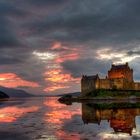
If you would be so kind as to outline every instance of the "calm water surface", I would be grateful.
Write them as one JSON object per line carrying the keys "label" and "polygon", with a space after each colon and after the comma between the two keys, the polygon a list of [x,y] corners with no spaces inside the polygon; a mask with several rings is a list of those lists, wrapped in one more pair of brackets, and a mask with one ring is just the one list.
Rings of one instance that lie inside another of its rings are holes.
{"label": "calm water surface", "polygon": [[103,105],[96,105],[92,103],[74,103],[71,105],[67,105],[59,103],[56,98],[52,97],[51,98],[45,97],[39,98],[31,98],[10,100],[2,103],[0,105],[0,140],[120,140],[140,140],[140,109],[136,106],[132,108],[125,108],[127,107],[121,108],[113,107],[114,109],[106,107]]}

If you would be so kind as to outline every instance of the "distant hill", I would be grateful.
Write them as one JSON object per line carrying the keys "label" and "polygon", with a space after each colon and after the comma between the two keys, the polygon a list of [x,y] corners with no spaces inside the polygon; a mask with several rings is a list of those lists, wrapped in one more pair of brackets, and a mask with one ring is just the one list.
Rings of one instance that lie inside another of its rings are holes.
{"label": "distant hill", "polygon": [[30,97],[35,96],[31,94],[26,92],[26,91],[18,89],[10,88],[0,86],[0,91],[4,92],[5,93],[10,97]]}
{"label": "distant hill", "polygon": [[0,99],[9,98],[9,96],[3,92],[1,90],[0,92]]}

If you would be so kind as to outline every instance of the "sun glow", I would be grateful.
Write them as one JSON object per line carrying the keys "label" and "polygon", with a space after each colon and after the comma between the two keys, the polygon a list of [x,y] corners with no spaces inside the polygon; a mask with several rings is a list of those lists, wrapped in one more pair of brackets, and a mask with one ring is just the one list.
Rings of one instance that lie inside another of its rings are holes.
{"label": "sun glow", "polygon": [[54,53],[50,52],[43,52],[33,51],[33,53],[31,53],[39,58],[39,59],[44,60],[52,60],[56,58],[58,56]]}
{"label": "sun glow", "polygon": [[7,80],[4,78],[0,78],[0,81]]}

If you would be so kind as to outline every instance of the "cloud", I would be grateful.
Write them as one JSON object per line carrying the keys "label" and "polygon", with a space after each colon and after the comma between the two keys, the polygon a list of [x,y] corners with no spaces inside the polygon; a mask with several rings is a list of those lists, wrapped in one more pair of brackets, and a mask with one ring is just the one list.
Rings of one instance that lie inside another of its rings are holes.
{"label": "cloud", "polygon": [[38,83],[27,81],[20,78],[20,77],[13,73],[0,73],[0,85],[2,86],[15,88],[16,87],[22,86],[29,87],[39,87]]}
{"label": "cloud", "polygon": [[16,47],[22,44],[20,43],[19,39],[20,40],[17,36],[15,31],[12,30],[13,25],[11,21],[11,18],[14,17],[18,17],[23,16],[23,18],[26,14],[26,12],[22,10],[17,8],[16,6],[11,3],[1,1],[0,4],[0,17],[1,15],[0,22],[0,48],[5,47],[3,48],[10,47]]}
{"label": "cloud", "polygon": [[15,47],[19,46],[20,42],[19,44],[19,39],[18,41],[16,34],[15,36],[15,32],[14,34],[10,28],[10,27],[9,23],[11,22],[6,19],[7,18],[1,17],[0,22],[0,33],[1,31],[0,38],[0,48],[5,47],[3,48],[8,47]]}
{"label": "cloud", "polygon": [[26,1],[34,5],[39,6],[45,6],[43,5],[48,6],[52,6],[61,4],[69,0],[50,0],[52,1],[48,0],[38,0],[40,1],[36,0],[28,0]]}
{"label": "cloud", "polygon": [[90,58],[91,59],[79,59],[75,61],[66,61],[63,63],[62,64],[63,68],[67,71],[71,73],[73,77],[81,77],[83,75],[94,75],[98,73],[99,73],[105,76],[107,71],[110,66],[110,65],[108,61],[102,61]]}
{"label": "cloud", "polygon": [[48,15],[46,19],[41,20],[37,21],[31,23],[29,27],[34,31],[33,33],[45,35],[47,38],[56,40],[65,41],[81,42],[86,41],[92,40],[95,41],[101,41],[104,43],[108,43],[108,45],[110,41],[110,44],[117,43],[123,44],[129,41],[138,41],[140,36],[138,29],[140,21],[138,17],[139,17],[138,14],[140,11],[137,6],[140,3],[136,1],[133,2],[129,1],[121,1],[115,0],[113,1],[109,0],[106,2],[102,0],[99,1],[95,0],[87,0],[82,1],[78,0],[80,1],[72,1],[70,5],[66,8],[52,15]]}

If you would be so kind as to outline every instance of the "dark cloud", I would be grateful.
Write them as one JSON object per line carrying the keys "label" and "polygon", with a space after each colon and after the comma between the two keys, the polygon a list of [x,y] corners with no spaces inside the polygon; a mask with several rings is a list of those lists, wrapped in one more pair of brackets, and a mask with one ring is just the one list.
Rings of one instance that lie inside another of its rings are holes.
{"label": "dark cloud", "polygon": [[61,4],[69,0],[28,0],[28,2],[34,5],[39,6],[45,6],[43,5],[48,6],[52,5],[52,6]]}
{"label": "dark cloud", "polygon": [[19,63],[23,63],[23,60],[21,60],[17,58],[7,57],[2,57],[1,55],[0,61],[0,65],[6,65],[13,64],[17,63],[15,64]]}
{"label": "dark cloud", "polygon": [[45,19],[38,21],[33,22],[30,26],[30,28],[36,32],[38,34],[45,34],[47,38],[56,39],[62,41],[77,41],[75,42],[83,41],[87,41],[91,40],[107,42],[114,43],[125,43],[129,41],[138,40],[139,40],[140,36],[139,28],[140,20],[139,16],[140,10],[137,5],[140,3],[136,0],[132,1],[125,1],[115,0],[111,1],[111,0],[106,1],[100,0],[101,1],[93,0],[87,0],[82,1],[78,0],[78,1],[71,2],[71,5],[68,5],[67,8],[66,8],[59,12],[49,16]]}
{"label": "dark cloud", "polygon": [[26,12],[18,8],[17,7],[15,4],[5,0],[6,1],[0,1],[0,15],[3,16],[25,16],[26,14]]}
{"label": "dark cloud", "polygon": [[62,64],[63,68],[67,71],[71,73],[73,77],[81,77],[83,75],[94,75],[100,72],[102,74],[105,76],[107,73],[108,68],[110,68],[110,65],[108,61],[101,61],[94,59],[77,59],[79,60],[71,61],[66,61],[63,63]]}
{"label": "dark cloud", "polygon": [[15,47],[19,45],[20,45],[20,43],[16,35],[14,35],[16,34],[12,32],[10,28],[10,25],[7,19],[3,17],[3,19],[1,16],[0,23],[0,48],[5,47],[3,48],[10,47]]}
{"label": "dark cloud", "polygon": [[134,55],[140,55],[140,51],[131,51],[133,50],[127,52],[128,57],[129,56]]}
{"label": "dark cloud", "polygon": [[21,45],[20,40],[16,34],[16,32],[17,31],[13,30],[13,25],[10,19],[10,18],[15,17],[25,16],[27,14],[25,14],[26,12],[19,9],[14,5],[10,3],[6,2],[0,2],[0,17],[1,15],[0,22],[0,48],[12,47],[16,47],[20,45]]}

